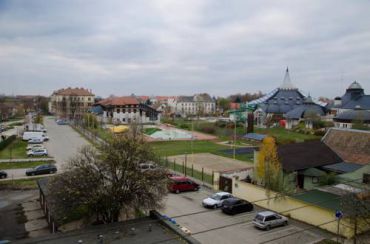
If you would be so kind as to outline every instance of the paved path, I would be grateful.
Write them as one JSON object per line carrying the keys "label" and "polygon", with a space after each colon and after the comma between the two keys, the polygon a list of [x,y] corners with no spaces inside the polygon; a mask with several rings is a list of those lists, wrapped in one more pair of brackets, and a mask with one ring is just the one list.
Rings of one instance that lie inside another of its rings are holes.
{"label": "paved path", "polygon": [[86,140],[69,126],[67,125],[58,125],[55,121],[53,117],[44,117],[44,125],[48,131],[48,135],[50,140],[44,144],[48,150],[49,154],[54,157],[58,170],[61,170],[68,160],[76,154],[80,148],[89,144],[90,143]]}
{"label": "paved path", "polygon": [[45,161],[50,161],[54,159],[49,157],[48,157],[46,157],[41,158],[32,158],[16,159],[2,159],[1,158],[0,163],[11,162],[15,162],[13,163],[20,162],[28,162]]}
{"label": "paved path", "polygon": [[[49,155],[53,157],[56,162],[56,165],[58,169],[58,173],[63,172],[63,168],[69,159],[75,155],[82,146],[89,145],[89,142],[86,140],[69,126],[67,125],[57,125],[53,117],[44,117],[44,125],[48,132],[50,140],[44,143],[44,144],[48,151]],[[29,178],[25,174],[26,169],[8,169],[10,170],[5,170],[8,174],[8,179],[16,179]]]}

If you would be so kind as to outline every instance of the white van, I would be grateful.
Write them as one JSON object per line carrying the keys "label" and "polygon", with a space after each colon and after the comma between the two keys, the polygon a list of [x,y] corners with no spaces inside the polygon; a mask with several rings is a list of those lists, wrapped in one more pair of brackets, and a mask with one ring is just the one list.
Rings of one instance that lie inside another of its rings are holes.
{"label": "white van", "polygon": [[26,141],[30,140],[32,138],[38,138],[42,140],[43,141],[45,141],[49,139],[44,133],[45,132],[33,131],[26,131],[25,133],[24,131],[23,137],[22,139]]}

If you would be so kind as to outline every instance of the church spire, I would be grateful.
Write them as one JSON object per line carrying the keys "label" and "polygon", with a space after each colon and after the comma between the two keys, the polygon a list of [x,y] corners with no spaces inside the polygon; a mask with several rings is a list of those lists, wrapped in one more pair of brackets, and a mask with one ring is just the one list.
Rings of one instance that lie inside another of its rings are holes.
{"label": "church spire", "polygon": [[283,83],[280,87],[280,89],[287,89],[287,90],[291,89],[295,89],[295,88],[292,83],[290,77],[289,73],[289,69],[287,66],[284,78]]}

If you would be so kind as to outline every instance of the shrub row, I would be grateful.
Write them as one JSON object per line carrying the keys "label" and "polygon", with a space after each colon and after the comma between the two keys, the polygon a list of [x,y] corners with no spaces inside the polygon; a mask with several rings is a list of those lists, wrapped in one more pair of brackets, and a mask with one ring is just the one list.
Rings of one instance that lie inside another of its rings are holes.
{"label": "shrub row", "polygon": [[16,139],[16,135],[13,135],[0,142],[0,150],[3,150],[5,148]]}

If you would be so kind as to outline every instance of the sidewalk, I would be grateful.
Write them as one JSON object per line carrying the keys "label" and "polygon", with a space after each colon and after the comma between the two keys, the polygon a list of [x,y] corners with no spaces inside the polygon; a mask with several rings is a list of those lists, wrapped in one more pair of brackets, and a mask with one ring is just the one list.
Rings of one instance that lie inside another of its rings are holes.
{"label": "sidewalk", "polygon": [[50,161],[55,159],[51,157],[47,157],[49,158],[31,158],[15,159],[2,159],[1,158],[0,163],[15,162],[31,162],[46,161]]}

